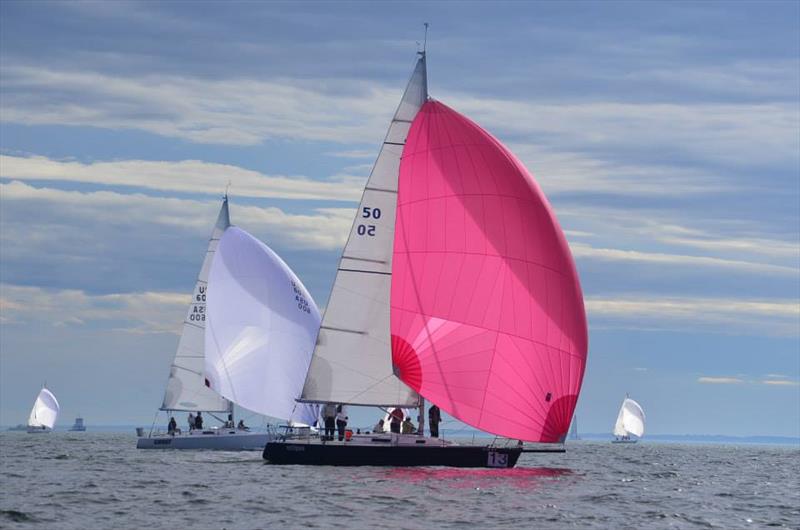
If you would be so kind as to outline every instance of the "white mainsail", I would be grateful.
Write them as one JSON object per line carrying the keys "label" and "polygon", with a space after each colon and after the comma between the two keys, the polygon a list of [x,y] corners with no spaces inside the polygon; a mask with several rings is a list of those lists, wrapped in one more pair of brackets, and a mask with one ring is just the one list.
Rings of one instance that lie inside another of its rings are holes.
{"label": "white mainsail", "polygon": [[302,401],[346,403],[350,404],[415,407],[420,397],[393,374],[390,329],[390,293],[398,182],[400,159],[411,123],[428,96],[425,57],[422,53],[411,76],[400,104],[391,122],[386,137],[365,188],[338,269],[301,397]]}
{"label": "white mainsail", "polygon": [[206,308],[206,290],[209,271],[219,239],[230,225],[227,195],[223,201],[194,290],[192,299],[184,323],[177,351],[171,367],[161,410],[225,412],[233,409],[230,402],[206,386],[204,375],[204,360]]}
{"label": "white mainsail", "polygon": [[28,427],[35,427],[39,428],[44,427],[51,429],[54,427],[60,408],[59,404],[55,396],[46,388],[42,388],[38,395],[30,414],[28,422]]}
{"label": "white mainsail", "polygon": [[212,389],[240,406],[267,416],[289,420],[296,424],[313,424],[317,418],[316,406],[295,403],[302,390],[321,320],[319,310],[303,284],[284,261],[266,245],[238,227],[229,227],[219,241],[209,274],[206,313],[205,352],[205,374]]}
{"label": "white mainsail", "polygon": [[637,402],[627,397],[623,402],[618,415],[614,428],[613,434],[616,436],[625,436],[634,435],[640,438],[644,433],[645,416],[642,408]]}

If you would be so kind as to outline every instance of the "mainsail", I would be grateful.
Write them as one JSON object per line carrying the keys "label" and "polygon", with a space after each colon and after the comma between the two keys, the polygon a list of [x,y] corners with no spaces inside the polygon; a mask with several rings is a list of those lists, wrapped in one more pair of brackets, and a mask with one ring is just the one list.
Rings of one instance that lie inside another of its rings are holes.
{"label": "mainsail", "polygon": [[280,257],[267,246],[240,228],[230,227],[224,233],[218,244],[208,279],[205,344],[205,374],[211,389],[241,406],[264,415],[309,425],[317,420],[317,407],[294,402],[301,392],[320,325],[320,312],[304,285]]}
{"label": "mainsail", "polygon": [[413,407],[418,404],[419,396],[395,376],[391,360],[392,342],[390,338],[390,298],[398,177],[401,157],[410,125],[427,98],[427,84],[425,56],[421,54],[388,130],[386,137],[367,183],[347,242],[342,255],[302,394],[302,401]]}
{"label": "mainsail", "polygon": [[45,427],[51,429],[54,427],[60,408],[59,404],[55,396],[46,388],[42,388],[38,395],[30,414],[28,422],[28,427]]}
{"label": "mainsail", "polygon": [[546,442],[564,441],[580,390],[587,353],[587,329],[582,295],[576,269],[567,243],[547,199],[523,164],[495,138],[465,117],[441,103],[430,100],[421,108],[411,127],[401,161],[391,295],[391,328],[395,369],[406,384],[456,418],[483,431],[527,441]]}
{"label": "mainsail", "polygon": [[206,386],[203,373],[204,367],[204,337],[206,317],[206,292],[209,270],[219,239],[230,224],[227,195],[223,201],[194,290],[182,331],[177,351],[171,367],[161,410],[225,412],[233,409],[230,402]]}
{"label": "mainsail", "polygon": [[634,435],[640,438],[644,433],[644,428],[645,416],[642,408],[637,402],[627,397],[623,402],[618,415],[614,428],[613,434],[616,436],[625,436]]}

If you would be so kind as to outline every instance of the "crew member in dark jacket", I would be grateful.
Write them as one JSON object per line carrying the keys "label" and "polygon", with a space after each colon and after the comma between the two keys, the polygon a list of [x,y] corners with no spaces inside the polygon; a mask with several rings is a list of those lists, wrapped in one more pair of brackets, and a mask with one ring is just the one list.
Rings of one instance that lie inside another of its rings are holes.
{"label": "crew member in dark jacket", "polygon": [[430,431],[431,437],[438,438],[439,436],[439,424],[441,421],[441,413],[439,407],[434,404],[429,408],[428,415],[430,427]]}

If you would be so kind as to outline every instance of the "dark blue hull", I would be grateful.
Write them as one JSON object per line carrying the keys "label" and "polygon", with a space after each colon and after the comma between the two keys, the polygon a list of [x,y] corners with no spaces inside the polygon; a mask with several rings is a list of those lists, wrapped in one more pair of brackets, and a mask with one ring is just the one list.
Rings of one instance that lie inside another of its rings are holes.
{"label": "dark blue hull", "polygon": [[478,467],[513,468],[518,460],[523,448],[513,447],[468,446],[453,445],[432,447],[428,446],[376,445],[293,442],[268,442],[262,455],[270,464],[285,465],[375,466],[389,466],[398,467],[421,466]]}

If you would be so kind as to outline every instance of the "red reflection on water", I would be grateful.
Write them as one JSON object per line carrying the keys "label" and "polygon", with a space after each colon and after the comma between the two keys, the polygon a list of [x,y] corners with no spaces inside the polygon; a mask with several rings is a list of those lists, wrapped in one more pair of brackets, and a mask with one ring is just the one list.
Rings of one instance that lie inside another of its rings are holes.
{"label": "red reflection on water", "polygon": [[571,469],[555,468],[523,468],[499,469],[446,468],[394,468],[386,471],[388,477],[394,480],[400,480],[412,483],[433,483],[455,488],[485,488],[499,486],[530,490],[538,488],[544,480],[571,474]]}

